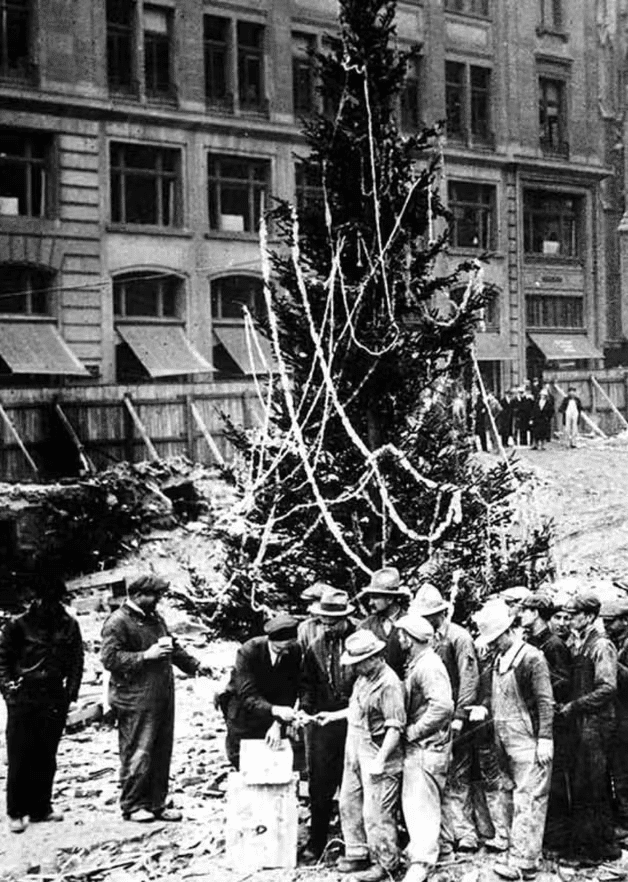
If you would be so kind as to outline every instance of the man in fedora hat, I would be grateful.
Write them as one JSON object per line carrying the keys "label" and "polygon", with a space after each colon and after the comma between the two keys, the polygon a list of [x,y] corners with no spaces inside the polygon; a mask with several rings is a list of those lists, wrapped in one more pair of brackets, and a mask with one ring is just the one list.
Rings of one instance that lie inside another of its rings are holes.
{"label": "man in fedora hat", "polygon": [[508,792],[512,793],[512,819],[510,827],[510,841],[507,860],[494,866],[495,873],[506,879],[532,878],[536,875],[541,855],[553,754],[552,728],[553,716],[553,697],[548,666],[543,654],[537,649],[525,643],[514,623],[511,611],[503,601],[497,599],[486,604],[482,613],[475,616],[480,633],[479,646],[495,644],[497,651],[493,669],[491,698],[496,744],[502,776],[501,794],[504,800]]}
{"label": "man in fedora hat", "polygon": [[111,672],[109,690],[111,707],[115,710],[118,724],[121,771],[121,790],[120,803],[124,819],[143,822],[159,820],[179,821],[182,817],[179,811],[165,808],[174,735],[174,680],[172,668],[173,663],[187,674],[211,674],[211,670],[185,651],[170,634],[164,620],[156,611],[157,604],[169,586],[168,582],[154,575],[145,575],[129,583],[127,600],[110,615],[103,626],[101,656],[104,668]]}
{"label": "man in fedora hat", "polygon": [[229,699],[225,714],[227,726],[226,749],[228,758],[237,770],[240,762],[240,744],[243,739],[264,739],[271,748],[278,748],[287,725],[295,720],[295,705],[301,688],[302,664],[302,653],[297,641],[298,620],[292,616],[281,613],[269,620],[264,627],[264,635],[249,639],[238,649],[228,688]]}
{"label": "man in fedora hat", "polygon": [[308,763],[311,818],[309,842],[301,856],[305,860],[318,861],[325,848],[332,811],[333,797],[342,780],[347,724],[346,719],[338,719],[323,725],[327,714],[346,709],[355,677],[352,669],[341,664],[344,640],[356,629],[348,619],[354,608],[347,593],[325,585],[320,600],[312,605],[311,612],[321,624],[323,631],[306,649],[304,658],[301,709],[311,716],[318,715],[318,719],[308,725]]}
{"label": "man in fedora hat", "polygon": [[628,838],[628,663],[628,597],[625,596],[602,604],[601,613],[606,632],[618,651],[617,668],[616,725],[613,733],[611,753],[611,765],[614,788],[616,821],[621,830],[621,839]]}
{"label": "man in fedora hat", "polygon": [[396,869],[399,859],[396,818],[402,768],[401,738],[406,722],[405,700],[402,683],[385,661],[386,644],[370,631],[362,629],[347,637],[341,663],[352,668],[356,675],[348,709],[329,713],[322,724],[344,717],[348,719],[348,726],[340,800],[340,816],[346,855],[337,861],[336,869],[342,873],[354,873],[359,882],[382,882]]}
{"label": "man in fedora hat", "polygon": [[403,882],[423,882],[438,859],[441,822],[441,807],[450,756],[449,726],[454,712],[454,705],[450,680],[443,662],[430,646],[435,631],[427,620],[411,611],[396,622],[402,645],[407,651],[409,659],[405,683],[407,715],[402,791],[402,808],[410,840],[407,849],[410,866]]}
{"label": "man in fedora hat", "polygon": [[402,681],[404,677],[406,658],[399,642],[399,633],[394,625],[412,596],[408,588],[401,586],[399,571],[394,567],[385,567],[373,573],[370,584],[358,594],[358,599],[364,601],[372,613],[359,624],[359,628],[369,630],[386,644],[385,658],[388,664]]}
{"label": "man in fedora hat", "polygon": [[[551,597],[540,591],[523,600],[520,616],[527,642],[539,649],[544,655],[548,665],[555,705],[562,705],[568,700],[571,692],[571,674],[572,662],[570,650],[562,639],[550,631],[548,623],[554,614],[554,606]],[[567,820],[570,808],[568,773],[572,759],[570,726],[559,715],[555,715],[553,726],[554,751],[551,783],[544,838],[544,846],[548,851],[561,852],[566,847],[569,828]]]}
{"label": "man in fedora hat", "polygon": [[455,847],[460,851],[475,852],[479,845],[474,821],[471,815],[471,784],[472,750],[471,728],[468,721],[468,708],[476,704],[479,685],[478,661],[472,638],[464,628],[449,621],[449,604],[434,585],[425,582],[418,591],[410,607],[411,613],[426,618],[434,630],[434,649],[444,664],[450,679],[455,707],[451,729],[454,737],[452,759],[443,801],[441,843],[441,859],[450,857]]}
{"label": "man in fedora hat", "polygon": [[621,856],[621,850],[616,842],[612,809],[608,785],[611,742],[615,721],[615,702],[617,691],[617,651],[609,639],[598,629],[598,618],[601,606],[599,598],[592,591],[581,591],[568,602],[567,609],[571,616],[571,627],[577,639],[577,645],[573,652],[572,694],[569,701],[556,710],[571,728],[574,738],[574,761],[570,779],[572,800],[570,857],[580,860],[614,860]]}

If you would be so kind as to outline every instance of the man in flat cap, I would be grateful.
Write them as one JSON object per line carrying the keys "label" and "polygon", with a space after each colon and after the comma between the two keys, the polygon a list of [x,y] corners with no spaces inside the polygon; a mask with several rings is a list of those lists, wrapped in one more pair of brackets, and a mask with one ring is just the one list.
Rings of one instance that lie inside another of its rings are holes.
{"label": "man in flat cap", "polygon": [[628,597],[621,597],[602,605],[601,612],[606,632],[618,651],[616,711],[616,726],[613,733],[611,756],[611,765],[614,787],[616,823],[622,832],[622,839],[628,838]]}
{"label": "man in flat cap", "polygon": [[170,634],[164,620],[156,611],[157,604],[169,586],[168,582],[154,575],[146,575],[129,583],[126,601],[109,616],[103,627],[101,655],[104,668],[112,673],[109,686],[110,704],[117,716],[121,765],[121,808],[124,820],[147,822],[155,820],[178,821],[182,818],[180,811],[166,808],[170,764],[173,744],[174,722],[174,680],[172,668],[173,663],[187,674],[211,674],[211,670],[185,651]]}
{"label": "man in flat cap", "polygon": [[349,618],[354,609],[346,592],[326,586],[318,603],[313,604],[311,611],[320,621],[324,632],[310,644],[305,653],[303,668],[303,688],[300,708],[317,719],[307,727],[309,741],[308,771],[311,818],[309,843],[300,857],[304,860],[319,861],[326,845],[333,804],[333,797],[342,780],[347,724],[346,718],[324,724],[329,713],[347,708],[355,676],[352,667],[340,663],[345,640],[355,629]]}
{"label": "man in flat cap", "polygon": [[411,864],[403,882],[423,882],[438,860],[441,822],[441,809],[450,758],[450,724],[455,710],[451,684],[445,665],[430,645],[434,635],[432,624],[411,610],[408,615],[401,617],[397,622],[402,644],[407,651],[409,660],[405,682],[407,721],[402,790],[402,808],[410,840],[406,851]]}
{"label": "man in flat cap", "polygon": [[479,686],[478,661],[472,637],[465,629],[449,620],[449,604],[434,585],[425,582],[420,588],[410,606],[410,613],[426,618],[434,630],[433,647],[446,669],[452,688],[454,704],[454,714],[452,723],[453,743],[452,757],[442,810],[441,859],[446,860],[452,855],[455,847],[460,851],[475,852],[478,848],[478,840],[474,821],[470,810],[471,804],[472,730],[468,722],[468,709],[476,704]]}
{"label": "man in flat cap", "polygon": [[[543,591],[531,595],[522,602],[521,621],[527,642],[541,651],[544,655],[548,665],[555,704],[560,706],[570,699],[571,692],[571,676],[572,662],[571,653],[565,642],[549,629],[549,623],[555,612],[552,598]],[[553,725],[554,751],[552,773],[544,839],[544,847],[549,851],[562,853],[568,844],[569,828],[567,821],[570,803],[568,777],[572,761],[572,741],[570,725],[563,716],[555,715]]]}
{"label": "man in flat cap", "polygon": [[401,586],[399,571],[394,567],[385,567],[373,573],[370,584],[358,594],[358,598],[370,609],[371,614],[361,622],[358,627],[370,631],[386,644],[385,657],[387,663],[402,681],[405,675],[406,656],[400,645],[398,631],[395,627],[395,622],[403,613],[411,597],[411,593],[408,588]]}
{"label": "man in flat cap", "polygon": [[572,694],[569,701],[558,708],[558,712],[571,727],[574,739],[574,762],[570,779],[572,804],[570,819],[570,840],[569,856],[578,859],[599,861],[618,859],[622,854],[615,838],[613,817],[608,784],[611,741],[615,720],[615,701],[617,690],[617,651],[609,639],[601,633],[596,624],[601,606],[599,598],[592,591],[582,591],[570,600],[567,609],[571,616],[571,627],[578,641],[573,658]]}
{"label": "man in flat cap", "polygon": [[226,750],[230,761],[237,770],[240,764],[240,742],[244,739],[264,739],[271,748],[278,748],[286,731],[286,726],[295,720],[295,704],[299,695],[301,684],[302,651],[297,641],[298,620],[290,615],[280,614],[267,622],[264,628],[265,635],[251,638],[238,649],[227,692],[228,700],[225,710],[227,727]]}

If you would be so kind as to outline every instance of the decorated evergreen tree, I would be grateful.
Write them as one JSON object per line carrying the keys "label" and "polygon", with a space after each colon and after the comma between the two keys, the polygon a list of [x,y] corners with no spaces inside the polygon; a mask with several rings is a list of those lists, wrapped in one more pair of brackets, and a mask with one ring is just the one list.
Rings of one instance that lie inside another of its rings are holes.
{"label": "decorated evergreen tree", "polygon": [[[446,277],[435,274],[435,261],[446,246],[448,213],[441,202],[442,134],[438,126],[404,138],[397,123],[401,93],[410,56],[395,51],[395,0],[340,0],[340,35],[328,53],[311,55],[319,81],[321,112],[303,122],[307,152],[300,160],[299,172],[315,195],[298,208],[282,202],[266,217],[283,245],[269,253],[264,222],[261,239],[267,309],[255,318],[274,348],[275,372],[267,394],[260,388],[264,425],[249,434],[229,423],[229,435],[241,454],[233,473],[243,492],[242,505],[227,534],[229,587],[222,603],[230,618],[248,619],[264,607],[294,598],[316,578],[354,592],[382,565],[396,565],[410,586],[427,575],[448,593],[454,572],[461,602],[512,583],[539,581],[547,566],[549,531],[544,525],[513,526],[513,493],[521,480],[505,457],[490,469],[476,462],[463,389],[480,378],[473,356],[474,333],[491,290],[482,283],[481,261],[468,262]],[[253,318],[246,316],[250,347],[256,348]],[[448,294],[463,287],[464,295],[453,300]]]}

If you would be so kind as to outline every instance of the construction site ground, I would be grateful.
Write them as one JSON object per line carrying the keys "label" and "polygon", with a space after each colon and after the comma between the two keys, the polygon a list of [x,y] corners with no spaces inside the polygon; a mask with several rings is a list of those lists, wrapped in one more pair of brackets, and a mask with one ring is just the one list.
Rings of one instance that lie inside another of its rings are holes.
{"label": "construction site ground", "polygon": [[[225,790],[228,767],[223,751],[224,723],[211,702],[218,680],[229,670],[237,644],[210,639],[205,630],[174,606],[167,604],[163,613],[187,648],[212,665],[217,681],[177,677],[177,718],[171,786],[171,801],[183,811],[184,821],[178,824],[140,824],[122,821],[118,804],[118,762],[116,729],[104,721],[65,735],[59,753],[54,806],[65,814],[62,823],[32,825],[21,835],[10,834],[0,821],[0,879],[108,880],[114,882],[169,879],[226,882],[287,882],[297,880],[316,882],[340,878],[333,868],[323,866],[250,872],[229,861],[225,851]],[[534,476],[536,491],[527,504],[556,521],[555,557],[560,572],[576,575],[583,583],[628,578],[628,436],[607,440],[582,439],[576,449],[567,449],[554,441],[546,451],[518,451],[516,455]],[[175,575],[191,565],[185,554],[194,555],[193,567],[209,566],[219,553],[212,547],[211,531],[201,524],[188,529],[190,549],[187,553],[179,535],[160,534],[141,548],[140,557],[157,556]],[[99,633],[107,611],[90,609],[79,614],[88,656],[80,703],[100,698],[102,674],[98,659]],[[480,882],[496,879],[491,869],[494,859],[482,852],[461,862],[437,868],[432,878]],[[608,866],[583,871],[544,864],[540,882],[588,877],[601,881],[619,878],[628,867],[628,851],[622,860]],[[306,839],[308,811],[305,798],[300,801],[300,842]],[[0,735],[0,791],[4,792],[6,769],[3,742]]]}

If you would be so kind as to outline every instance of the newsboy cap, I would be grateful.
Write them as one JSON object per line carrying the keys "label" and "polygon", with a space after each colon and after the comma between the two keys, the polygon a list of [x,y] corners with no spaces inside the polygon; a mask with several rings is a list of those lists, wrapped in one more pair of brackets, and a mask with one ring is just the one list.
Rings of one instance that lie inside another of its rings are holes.
{"label": "newsboy cap", "polygon": [[162,593],[166,591],[170,584],[168,581],[155,575],[145,575],[137,578],[128,584],[127,592],[129,596],[150,593]]}
{"label": "newsboy cap", "polygon": [[578,593],[569,601],[566,607],[570,612],[582,612],[594,614],[596,617],[599,613],[601,608],[601,601],[594,592],[585,590]]}
{"label": "newsboy cap", "polygon": [[284,641],[296,639],[299,621],[292,616],[287,614],[279,614],[267,622],[264,627],[265,634],[273,641]]}

